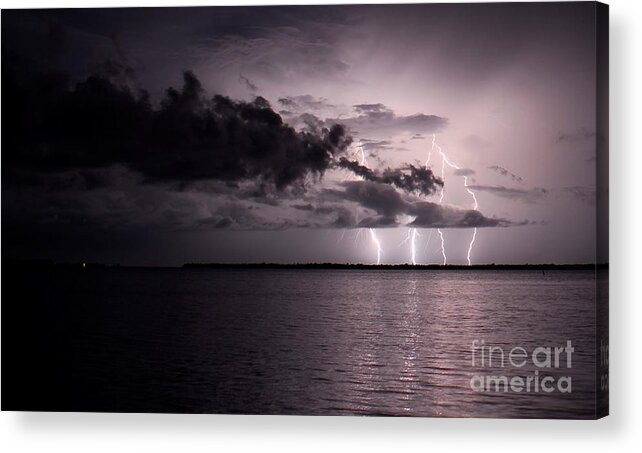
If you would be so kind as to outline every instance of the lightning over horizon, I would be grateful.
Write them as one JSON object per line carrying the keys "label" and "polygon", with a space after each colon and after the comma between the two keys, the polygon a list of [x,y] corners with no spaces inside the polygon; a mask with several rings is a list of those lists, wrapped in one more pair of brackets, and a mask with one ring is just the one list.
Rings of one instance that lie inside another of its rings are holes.
{"label": "lightning over horizon", "polygon": [[[437,138],[435,133],[432,134],[431,148],[424,165],[429,166],[432,157],[433,151],[438,152],[441,157],[441,179],[445,180],[447,166],[455,170],[462,170],[462,168],[450,159],[446,154],[441,146],[437,142]],[[409,228],[406,236],[400,244],[400,246],[408,242],[410,245],[410,260],[413,265],[418,265],[417,254],[417,239],[422,236],[416,228]],[[373,247],[376,252],[376,258],[377,264],[381,264],[383,249],[382,245],[375,228],[367,228]],[[463,185],[472,200],[473,209],[477,210],[479,205],[477,197],[475,193],[468,184],[468,175],[462,171]],[[440,239],[440,248],[442,259],[442,265],[448,264],[448,257],[446,251],[446,239],[441,228],[436,228]],[[355,153],[360,165],[367,167],[367,154],[360,140],[356,147]],[[472,236],[467,248],[466,258],[468,266],[472,264],[471,258],[473,251],[477,233],[477,227],[474,227]],[[439,204],[443,204],[445,196],[445,186],[442,185],[439,195]],[[358,227],[355,237],[355,243],[364,229]],[[431,233],[428,237],[426,248],[427,250],[432,233],[432,228]],[[358,179],[364,179],[358,175]]]}
{"label": "lightning over horizon", "polygon": [[[377,236],[374,227],[369,229],[372,241],[376,247],[377,255],[377,264],[381,264],[381,256],[383,252],[380,241]],[[358,147],[360,151],[360,164],[363,166],[368,166],[367,161],[365,153],[360,139]]]}
{"label": "lightning over horizon", "polygon": [[[535,419],[598,419],[608,414],[609,271],[614,276],[609,234],[618,228],[608,209],[636,214],[637,186],[613,201],[613,170],[624,158],[612,155],[618,129],[609,116],[609,81],[618,80],[609,59],[618,18],[603,2],[486,2],[220,2],[195,6],[60,8],[14,3],[1,13],[1,171],[0,246],[5,286],[2,358],[6,390],[0,409],[13,411],[348,416]],[[354,436],[349,445],[367,451],[381,444],[375,436]],[[318,440],[301,436],[296,445],[320,447]],[[387,441],[388,450],[404,449],[403,442]],[[0,435],[0,444],[15,444],[13,437]],[[322,433],[337,446],[345,439]],[[444,431],[443,439],[469,440]],[[615,83],[616,94],[633,91]]]}
{"label": "lightning over horizon", "polygon": [[409,228],[406,238],[402,241],[400,245],[404,244],[409,241],[411,245],[411,261],[413,265],[417,265],[416,256],[416,240],[420,235],[415,228]]}
{"label": "lightning over horizon", "polygon": [[[430,160],[432,151],[437,150],[442,158],[441,174],[442,182],[445,178],[445,166],[447,165],[456,170],[461,170],[461,168],[447,157],[442,148],[436,142],[436,133],[432,134],[431,150],[426,161],[426,165]],[[473,199],[473,209],[478,210],[478,201],[475,194],[468,185],[467,175],[462,175],[464,180],[464,186]],[[473,234],[467,252],[467,264],[471,266],[471,254],[476,239],[477,229],[476,226],[473,230]],[[447,265],[447,256],[445,250],[445,240],[442,232],[440,228],[437,228],[441,241],[441,251],[443,259],[442,265]],[[445,193],[445,184],[441,189],[439,203],[442,205]]]}
{"label": "lightning over horizon", "polygon": [[595,10],[588,3],[556,2],[539,5],[496,4],[471,8],[464,5],[407,5],[231,7],[139,10],[115,9],[42,10],[20,9],[3,12],[3,80],[10,96],[3,98],[6,137],[3,157],[3,244],[11,257],[144,265],[173,266],[193,261],[322,262],[376,264],[379,247],[381,265],[443,265],[590,262],[594,257],[596,199],[606,194],[595,182],[604,132],[596,120]]}
{"label": "lightning over horizon", "polygon": [[[440,147],[436,143],[436,134],[433,133],[432,138],[431,148],[431,152],[436,147],[442,156],[441,175],[442,182],[445,178],[445,166],[446,160],[444,155]],[[447,257],[445,251],[445,243],[443,233],[439,227],[438,232],[440,237],[441,243],[441,251],[443,259],[442,265],[447,265]],[[442,204],[445,192],[445,183],[441,188],[439,203]]]}
{"label": "lightning over horizon", "polygon": [[381,257],[383,250],[382,250],[380,242],[377,237],[374,229],[370,227],[369,231],[371,236],[371,238],[376,247],[377,255],[377,265],[381,264]]}
{"label": "lightning over horizon", "polygon": [[[383,251],[380,240],[378,238],[376,232],[374,228],[369,228],[369,234],[376,251],[377,260],[376,264],[381,264],[381,258]],[[366,154],[360,139],[357,147],[358,159],[361,166],[367,166]],[[363,228],[357,228],[355,235],[355,244],[361,235]],[[362,176],[358,178],[363,180]],[[356,214],[358,218],[358,209]]]}

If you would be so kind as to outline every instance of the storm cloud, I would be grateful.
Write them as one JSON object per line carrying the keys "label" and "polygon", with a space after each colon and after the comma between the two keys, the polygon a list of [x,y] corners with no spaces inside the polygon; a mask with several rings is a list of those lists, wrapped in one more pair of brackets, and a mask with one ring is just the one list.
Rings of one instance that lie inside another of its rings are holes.
{"label": "storm cloud", "polygon": [[[539,219],[525,227],[480,232],[472,256],[476,262],[589,262],[594,256],[594,210],[595,148],[602,145],[599,126],[595,136],[595,7],[590,3],[462,4],[11,10],[2,12],[2,201],[3,253],[68,260],[177,265],[185,261],[301,261],[366,262],[373,259],[369,235],[354,234],[355,240],[339,243],[340,231],[317,231],[323,229],[389,228],[379,234],[386,262],[407,262],[410,247],[397,247],[409,227],[463,230],[444,232],[449,262],[465,262],[472,227],[516,226],[523,217]],[[441,261],[440,249],[419,247],[417,258],[423,262]],[[474,203],[465,184],[475,193],[480,211],[469,210]],[[462,171],[445,164],[435,145]],[[443,199],[438,179],[446,182]]]}
{"label": "storm cloud", "polygon": [[479,210],[464,209],[449,205],[405,197],[392,187],[384,183],[369,181],[350,181],[342,183],[343,190],[335,189],[326,189],[325,194],[333,199],[341,199],[353,202],[364,208],[375,212],[376,216],[367,217],[354,227],[389,227],[401,225],[397,218],[402,215],[415,217],[407,226],[426,228],[464,228],[487,227],[505,227],[522,224],[503,219],[486,217]]}
{"label": "storm cloud", "polygon": [[513,180],[514,181],[519,183],[523,183],[523,178],[511,172],[505,168],[501,166],[497,165],[493,165],[488,167],[490,169],[498,173],[503,176],[505,176]]}
{"label": "storm cloud", "polygon": [[[323,98],[317,98],[310,95],[280,97],[278,102],[284,109],[283,113],[290,124],[299,123],[306,120],[303,116],[313,112],[316,121],[327,126],[329,124],[340,123],[346,126],[349,132],[362,136],[371,134],[377,136],[393,136],[410,133],[415,138],[423,138],[423,134],[429,134],[441,131],[447,127],[448,119],[434,114],[418,113],[407,115],[400,115],[391,108],[381,103],[358,104],[350,106],[346,105],[334,104]],[[388,146],[392,143],[387,140],[374,140],[362,139],[364,145],[370,143],[376,146],[377,142],[383,146]]]}
{"label": "storm cloud", "polygon": [[368,181],[377,182],[392,185],[408,193],[413,193],[423,195],[433,195],[439,187],[443,187],[444,183],[441,179],[435,176],[430,168],[423,166],[416,166],[409,164],[401,168],[387,168],[381,172],[369,168],[354,161],[342,157],[339,161],[338,166],[351,171],[356,175]]}
{"label": "storm cloud", "polygon": [[503,186],[475,185],[468,186],[471,190],[487,192],[499,197],[516,200],[526,203],[534,203],[542,198],[547,196],[549,190],[542,188],[536,187],[532,189],[528,189],[510,188]]}
{"label": "storm cloud", "polygon": [[319,178],[328,170],[335,159],[345,151],[351,140],[343,126],[337,124],[321,129],[318,133],[298,132],[284,122],[265,99],[258,97],[251,102],[235,101],[219,94],[208,99],[197,77],[189,71],[184,73],[184,83],[181,89],[169,88],[156,109],[145,92],[134,93],[128,87],[119,86],[104,78],[92,76],[72,86],[62,77],[42,76],[26,82],[3,75],[3,88],[6,94],[3,109],[8,112],[3,141],[4,152],[3,178],[5,182],[18,182],[21,174],[28,172],[52,173],[73,169],[89,169],[121,164],[139,172],[149,181],[158,182],[167,181],[186,182],[204,180],[218,180],[230,183],[251,180],[282,190],[293,185],[303,185],[306,178]]}
{"label": "storm cloud", "polygon": [[[6,96],[4,107],[13,114],[6,116],[3,165],[3,186],[10,190],[32,187],[49,191],[46,203],[26,203],[47,216],[36,215],[39,223],[84,224],[89,218],[93,224],[116,228],[152,225],[156,227],[182,230],[203,229],[278,229],[290,227],[318,228],[387,227],[398,225],[397,216],[413,212],[401,194],[431,196],[444,184],[426,166],[406,164],[396,168],[373,169],[344,157],[352,141],[345,126],[318,120],[309,113],[308,127],[298,130],[286,123],[264,98],[257,96],[251,101],[239,101],[217,94],[209,97],[196,76],[190,71],[184,72],[182,88],[169,87],[161,98],[155,100],[146,92],[125,84],[117,68],[108,75],[92,75],[74,83],[69,76],[59,73],[25,72],[28,77],[18,77],[13,68],[4,71],[3,80]],[[378,214],[357,219],[355,212],[340,204],[327,206],[313,194],[308,195],[306,204],[288,204],[286,200],[297,200],[328,171],[338,168],[348,170],[373,185],[347,187],[340,199],[353,202]],[[364,116],[392,119],[398,118],[381,104],[354,106]],[[323,105],[323,101],[306,96],[281,98],[280,105],[292,107]],[[281,211],[261,213],[256,210],[257,205],[308,213],[307,218],[289,217]],[[240,74],[239,81],[254,90],[254,85]],[[367,142],[384,146],[387,141]],[[21,216],[32,217],[22,208]],[[35,194],[30,188],[22,195]]]}
{"label": "storm cloud", "polygon": [[417,217],[408,225],[415,227],[432,228],[471,228],[494,227],[506,227],[516,224],[505,219],[491,218],[486,217],[479,210],[467,210],[451,206],[439,204],[432,202],[418,202],[411,205],[411,208],[408,213]]}
{"label": "storm cloud", "polygon": [[409,115],[398,115],[393,110],[381,103],[375,104],[359,104],[353,106],[356,115],[341,118],[341,122],[347,126],[351,131],[363,133],[371,132],[375,132],[379,134],[390,134],[411,133],[415,134],[424,133],[434,133],[443,130],[448,124],[448,119],[439,116],[421,113]]}

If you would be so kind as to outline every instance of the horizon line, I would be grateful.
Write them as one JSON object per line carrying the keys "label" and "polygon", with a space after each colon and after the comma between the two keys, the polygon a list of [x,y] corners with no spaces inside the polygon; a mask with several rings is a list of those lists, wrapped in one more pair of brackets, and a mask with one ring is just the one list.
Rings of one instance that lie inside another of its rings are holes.
{"label": "horizon line", "polygon": [[38,268],[75,268],[88,269],[135,268],[180,269],[232,269],[236,268],[273,269],[367,269],[392,270],[475,270],[492,269],[499,270],[503,269],[526,270],[581,270],[608,269],[610,263],[522,263],[518,264],[496,263],[461,264],[445,264],[429,263],[425,264],[397,263],[378,264],[370,263],[303,262],[280,263],[276,262],[244,262],[240,263],[220,262],[188,262],[178,265],[122,265],[118,263],[111,264],[98,262],[82,261],[57,262],[49,259],[11,259],[3,258],[2,261],[6,268],[20,267],[33,269]]}

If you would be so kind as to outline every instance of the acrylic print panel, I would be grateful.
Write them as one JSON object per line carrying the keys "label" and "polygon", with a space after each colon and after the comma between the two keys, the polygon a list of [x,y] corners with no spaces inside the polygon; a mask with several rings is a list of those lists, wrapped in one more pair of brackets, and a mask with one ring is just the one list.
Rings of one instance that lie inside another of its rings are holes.
{"label": "acrylic print panel", "polygon": [[608,9],[595,2],[529,3],[30,10],[2,10],[2,410],[555,418],[597,418],[608,413]]}

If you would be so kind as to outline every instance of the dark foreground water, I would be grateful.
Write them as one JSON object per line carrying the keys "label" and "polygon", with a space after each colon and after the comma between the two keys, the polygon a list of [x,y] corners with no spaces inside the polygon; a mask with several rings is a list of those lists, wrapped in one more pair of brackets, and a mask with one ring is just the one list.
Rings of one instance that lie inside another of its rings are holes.
{"label": "dark foreground water", "polygon": [[[232,270],[111,269],[82,271],[52,270],[2,275],[2,409],[287,414],[380,415],[592,418],[594,414],[595,320],[595,283],[593,271],[479,271]],[[531,361],[522,367],[499,366],[498,349],[492,367],[473,361],[472,346],[474,340],[509,351],[520,346],[529,353],[538,346],[564,347],[572,340],[572,365],[567,369],[566,352],[559,352],[560,368],[536,368]],[[570,393],[535,391],[471,389],[471,380],[476,376],[497,375],[533,377],[536,370],[541,378],[572,377]]]}

